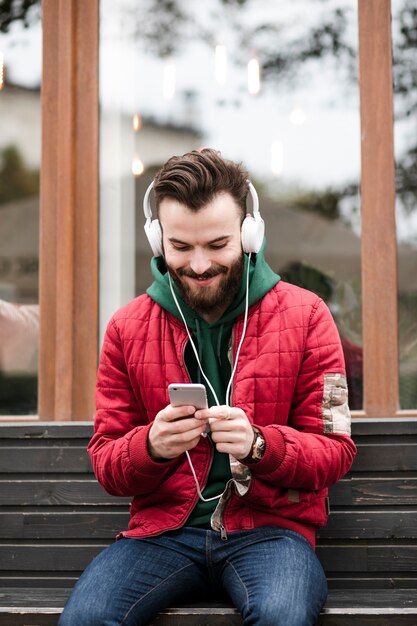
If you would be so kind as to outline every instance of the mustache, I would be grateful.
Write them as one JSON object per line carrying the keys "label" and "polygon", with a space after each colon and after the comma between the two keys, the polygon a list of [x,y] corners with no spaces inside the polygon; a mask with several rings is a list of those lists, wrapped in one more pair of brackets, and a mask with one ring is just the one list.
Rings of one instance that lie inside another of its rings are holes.
{"label": "mustache", "polygon": [[220,274],[227,274],[227,268],[220,266],[211,268],[202,274],[198,274],[191,270],[186,268],[181,268],[177,270],[177,276],[185,276],[194,279],[199,280],[205,280],[211,278]]}

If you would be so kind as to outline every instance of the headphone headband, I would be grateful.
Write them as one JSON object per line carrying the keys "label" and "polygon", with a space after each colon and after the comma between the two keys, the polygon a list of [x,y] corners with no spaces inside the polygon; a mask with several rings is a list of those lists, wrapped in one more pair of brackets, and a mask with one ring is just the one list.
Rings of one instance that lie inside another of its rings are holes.
{"label": "headphone headband", "polygon": [[255,188],[252,183],[248,180],[247,179],[248,184],[248,188],[251,195],[253,205],[252,208],[253,217],[256,219],[259,217],[260,218],[259,204],[259,200],[258,195]]}
{"label": "headphone headband", "polygon": [[146,219],[152,219],[152,211],[151,209],[149,197],[154,185],[154,181],[152,180],[147,189],[144,196],[143,203],[144,214]]}

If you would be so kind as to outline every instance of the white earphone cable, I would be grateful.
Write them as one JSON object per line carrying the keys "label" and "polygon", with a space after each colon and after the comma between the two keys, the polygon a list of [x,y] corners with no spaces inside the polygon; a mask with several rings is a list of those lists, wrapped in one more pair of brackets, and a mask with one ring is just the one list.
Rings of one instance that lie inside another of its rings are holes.
{"label": "white earphone cable", "polygon": [[187,457],[188,461],[194,480],[199,498],[201,500],[204,502],[208,502],[219,499],[222,495],[222,494],[217,495],[209,498],[205,498],[202,493],[200,487],[196,473],[192,463],[190,455],[188,451],[185,452],[185,453]]}

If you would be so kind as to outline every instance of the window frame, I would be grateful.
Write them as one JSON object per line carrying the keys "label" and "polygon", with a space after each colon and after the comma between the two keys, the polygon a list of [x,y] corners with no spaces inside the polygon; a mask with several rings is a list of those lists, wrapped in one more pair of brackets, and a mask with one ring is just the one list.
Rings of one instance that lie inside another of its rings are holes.
{"label": "window frame", "polygon": [[90,420],[94,414],[94,387],[97,364],[98,326],[98,134],[99,112],[98,89],[99,15],[99,0],[43,0],[42,156],[40,206],[40,342],[38,411],[40,420]]}
{"label": "window frame", "polygon": [[359,73],[361,136],[361,204],[362,226],[362,272],[363,362],[364,410],[353,414],[370,418],[417,416],[417,410],[400,410],[399,385],[397,253],[397,238],[395,216],[396,193],[395,185],[394,130],[393,98],[391,0],[358,0],[359,41]]}
{"label": "window frame", "polygon": [[[98,184],[99,106],[98,90],[99,20],[99,0],[43,0],[43,20],[42,141],[40,245],[40,300],[41,316],[39,382],[39,420],[91,420],[94,413],[94,387],[97,365],[98,343],[98,229],[99,217]],[[359,75],[361,135],[362,286],[364,408],[360,411],[352,411],[353,417],[379,418],[417,416],[417,410],[399,410],[397,247],[395,223],[395,168],[394,164],[391,7],[391,0],[358,0]]]}

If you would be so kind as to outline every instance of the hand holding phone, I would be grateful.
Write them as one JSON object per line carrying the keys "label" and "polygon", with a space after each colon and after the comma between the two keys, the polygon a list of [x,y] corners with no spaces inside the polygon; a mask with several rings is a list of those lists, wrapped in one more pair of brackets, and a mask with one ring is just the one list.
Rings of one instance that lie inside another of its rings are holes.
{"label": "hand holding phone", "polygon": [[188,412],[192,406],[196,409],[207,408],[207,399],[204,385],[196,384],[176,383],[169,385],[170,404],[159,411],[154,420],[148,434],[148,447],[151,457],[155,460],[171,459],[196,446],[199,442],[203,426],[200,420],[194,419],[193,413],[184,416],[184,407]]}

